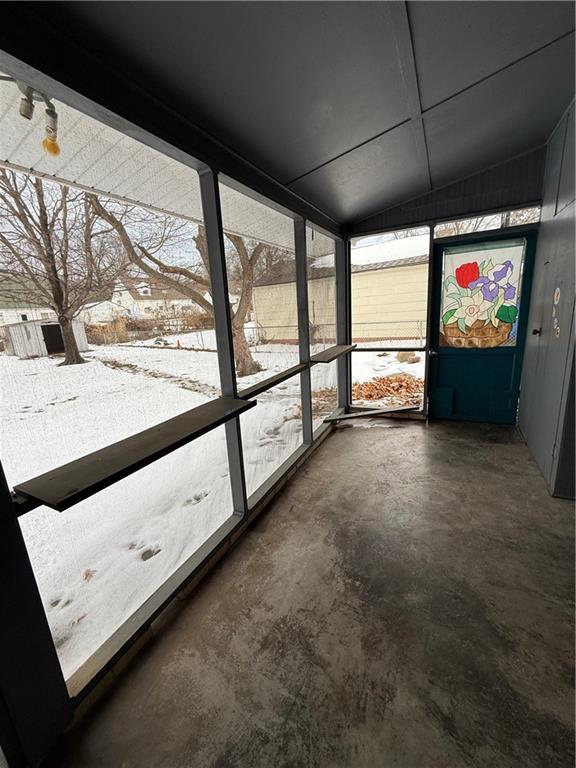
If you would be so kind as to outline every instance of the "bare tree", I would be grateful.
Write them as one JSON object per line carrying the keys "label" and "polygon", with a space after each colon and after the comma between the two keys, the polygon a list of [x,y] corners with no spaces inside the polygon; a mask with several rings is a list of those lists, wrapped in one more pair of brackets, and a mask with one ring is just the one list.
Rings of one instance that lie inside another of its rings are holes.
{"label": "bare tree", "polygon": [[448,236],[471,233],[525,224],[535,222],[539,220],[539,208],[526,208],[510,211],[503,211],[498,213],[467,219],[463,219],[441,223],[436,226],[436,236],[444,237]]}
{"label": "bare tree", "polygon": [[[209,274],[207,242],[204,227],[128,206],[123,206],[113,201],[104,202],[94,195],[90,195],[90,202],[96,214],[115,230],[129,260],[151,278],[186,295],[208,314],[213,315]],[[246,376],[261,370],[260,364],[253,359],[244,331],[244,325],[249,317],[253,299],[253,287],[261,263],[278,258],[278,250],[262,243],[246,239],[238,235],[225,232],[230,284],[238,287],[239,299],[231,308],[232,328],[236,371],[239,376]],[[183,250],[188,252],[188,262],[184,267],[181,256]]]}
{"label": "bare tree", "polygon": [[[531,223],[537,223],[540,219],[540,207],[532,207],[530,208],[519,209],[506,212],[506,214],[501,214],[506,216],[506,224],[512,226],[518,226]],[[501,226],[505,225],[504,220]]]}
{"label": "bare tree", "polygon": [[415,228],[398,230],[393,232],[393,239],[400,240],[410,238],[416,236],[420,236],[428,234],[426,228],[418,227],[420,228]]}
{"label": "bare tree", "polygon": [[43,181],[39,178],[0,168],[0,294],[6,297],[49,307],[55,312],[61,329],[65,354],[63,365],[83,363],[73,331],[72,321],[87,301],[98,298],[111,289],[124,267],[121,256],[110,239],[111,229],[102,229],[100,221],[89,204],[86,193],[74,190],[67,186]]}

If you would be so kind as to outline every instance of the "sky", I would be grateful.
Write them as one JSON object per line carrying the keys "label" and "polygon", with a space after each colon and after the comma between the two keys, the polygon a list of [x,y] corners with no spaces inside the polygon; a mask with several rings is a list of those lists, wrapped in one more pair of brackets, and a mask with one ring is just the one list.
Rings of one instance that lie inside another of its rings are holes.
{"label": "sky", "polygon": [[352,245],[351,256],[351,263],[357,265],[387,262],[415,256],[427,255],[429,247],[429,235],[427,229],[421,234],[401,239],[395,239],[392,233],[388,233],[361,238]]}

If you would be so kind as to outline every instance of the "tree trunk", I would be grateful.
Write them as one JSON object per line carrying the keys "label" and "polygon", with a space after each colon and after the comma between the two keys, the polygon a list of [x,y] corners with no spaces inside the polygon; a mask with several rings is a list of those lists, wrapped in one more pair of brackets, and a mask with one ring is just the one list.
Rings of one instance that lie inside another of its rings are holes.
{"label": "tree trunk", "polygon": [[[253,264],[249,259],[241,257],[242,267],[242,281],[240,299],[232,318],[232,328],[236,373],[238,377],[254,374],[262,370],[262,366],[253,359],[244,331],[244,325],[252,304],[252,300],[254,277]],[[228,236],[228,239],[232,242],[239,255],[246,250],[241,238]]]}
{"label": "tree trunk", "polygon": [[245,336],[243,326],[232,321],[232,329],[234,352],[236,372],[238,377],[247,376],[259,372],[263,368],[258,362],[253,359],[248,343]]}
{"label": "tree trunk", "polygon": [[72,365],[86,362],[81,356],[73,331],[72,321],[67,317],[63,316],[59,316],[59,324],[61,329],[65,353],[65,357],[61,365]]}

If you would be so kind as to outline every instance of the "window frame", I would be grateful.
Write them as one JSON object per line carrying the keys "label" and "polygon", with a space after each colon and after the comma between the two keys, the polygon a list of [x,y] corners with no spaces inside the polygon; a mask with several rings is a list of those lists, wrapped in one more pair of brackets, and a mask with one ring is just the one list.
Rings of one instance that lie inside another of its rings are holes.
{"label": "window frame", "polygon": [[[219,173],[208,168],[199,174],[204,220],[208,244],[208,257],[213,290],[214,315],[222,398],[213,401],[229,399],[244,401],[245,407],[228,417],[215,419],[185,441],[190,442],[224,424],[226,436],[234,510],[232,516],[173,573],[67,680],[63,677],[42,603],[38,594],[35,601],[36,621],[45,645],[47,630],[50,641],[47,651],[54,676],[58,679],[58,695],[73,706],[82,701],[128,650],[148,629],[173,598],[209,566],[232,539],[236,538],[252,518],[273,496],[308,455],[334,429],[332,424],[324,423],[313,434],[310,381],[310,370],[313,365],[321,365],[323,361],[313,361],[310,356],[308,332],[306,229],[312,222],[292,213],[295,231],[300,363],[292,368],[275,375],[239,392],[235,372],[219,188]],[[296,374],[301,376],[303,443],[247,498],[239,415],[240,411],[257,405],[256,396]],[[7,500],[13,521],[47,502],[29,492],[25,495],[16,489],[41,479],[33,478],[11,490],[2,473],[0,485],[0,496]],[[124,462],[124,466],[96,484],[83,488],[74,499],[49,503],[53,509],[73,509],[75,504],[116,483],[142,466],[142,456],[138,462]],[[331,350],[341,366],[348,350],[336,344]],[[25,558],[32,579],[33,572],[23,539],[20,557]],[[345,241],[330,234],[337,250],[344,253]],[[180,442],[163,448],[162,456],[180,447]],[[147,458],[145,464],[153,464],[158,456]],[[338,403],[343,399],[340,387],[337,391]],[[163,429],[164,421],[153,429]],[[346,326],[344,316],[339,326]],[[340,272],[346,268],[342,260]],[[174,417],[177,421],[187,414]],[[341,273],[340,284],[346,278]],[[188,413],[200,410],[202,405]],[[77,461],[86,463],[86,457]]]}
{"label": "window frame", "polygon": [[[429,246],[428,254],[427,299],[427,308],[426,333],[422,335],[423,343],[421,346],[400,345],[386,346],[364,346],[359,343],[355,343],[354,352],[387,352],[420,351],[424,352],[427,348],[427,329],[429,317],[430,291],[431,249],[430,243],[434,229],[433,225],[424,224],[417,227],[411,227],[408,229],[421,228],[428,228]],[[351,260],[352,240],[363,237],[363,235],[354,235],[350,240],[350,289],[351,294],[350,303],[350,338],[353,339],[352,329],[353,331],[352,271]],[[403,229],[394,228],[365,236],[391,233],[401,231]],[[352,397],[350,388],[350,397],[349,402],[352,407]]]}
{"label": "window frame", "polygon": [[[3,513],[0,517],[0,541],[6,554],[4,561],[5,590],[0,591],[0,609],[9,629],[0,636],[0,682],[2,689],[0,705],[0,746],[10,761],[38,763],[71,721],[76,709],[108,673],[120,663],[124,654],[153,630],[155,621],[178,592],[197,582],[217,561],[297,468],[332,430],[332,424],[324,424],[318,435],[286,461],[259,492],[259,497],[246,500],[242,513],[232,517],[228,530],[220,530],[154,594],[154,604],[148,602],[142,615],[135,615],[113,654],[84,678],[74,695],[67,690],[18,520],[32,503],[12,494],[0,464],[0,501]],[[345,248],[339,224],[303,199],[200,132],[181,122],[175,112],[173,121],[157,120],[138,98],[126,99],[126,82],[119,91],[108,83],[104,91],[97,85],[85,94],[68,86],[32,67],[25,60],[26,51],[16,41],[15,54],[0,52],[2,71],[43,91],[49,91],[52,97],[141,142],[209,178],[224,169],[265,192],[268,198],[280,200],[294,209],[299,220],[322,222]],[[219,225],[216,212],[209,229],[217,254]],[[232,434],[230,464],[241,459],[241,442],[235,444]],[[90,59],[81,52],[87,65]],[[339,399],[346,395],[339,389]],[[219,350],[219,358],[227,352]]]}

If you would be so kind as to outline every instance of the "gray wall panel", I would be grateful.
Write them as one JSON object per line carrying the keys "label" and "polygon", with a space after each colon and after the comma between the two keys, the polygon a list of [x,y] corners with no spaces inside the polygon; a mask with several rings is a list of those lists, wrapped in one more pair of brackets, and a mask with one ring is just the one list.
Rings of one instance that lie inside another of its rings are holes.
{"label": "gray wall panel", "polygon": [[556,207],[559,181],[562,163],[563,150],[566,128],[566,120],[562,119],[556,127],[548,141],[545,162],[545,169],[543,187],[542,222],[553,218],[556,212]]}
{"label": "gray wall panel", "polygon": [[567,206],[574,202],[575,198],[575,144],[574,140],[575,132],[575,114],[573,108],[568,115],[566,130],[566,135],[558,191],[558,196],[556,208],[556,213],[560,213]]}
{"label": "gray wall panel", "polygon": [[559,452],[555,486],[555,494],[564,498],[574,499],[575,494],[575,479],[574,468],[576,463],[575,446],[575,364],[574,355],[572,355],[572,361],[569,385],[567,397],[567,407],[564,422],[565,426]]}
{"label": "gray wall panel", "polygon": [[[573,105],[551,137],[548,150],[543,217],[538,243],[521,388],[519,415],[519,425],[530,449],[541,470],[552,493],[567,496],[573,490],[574,476],[573,456],[574,444],[573,406],[570,402],[571,382],[574,354],[574,332],[575,242],[574,201],[558,209],[560,180],[573,174],[573,131],[567,132],[567,126],[573,125],[574,109]],[[532,329],[540,330],[540,334],[532,335]],[[555,303],[555,294],[558,290],[559,298]],[[570,189],[565,181],[564,190]]]}

